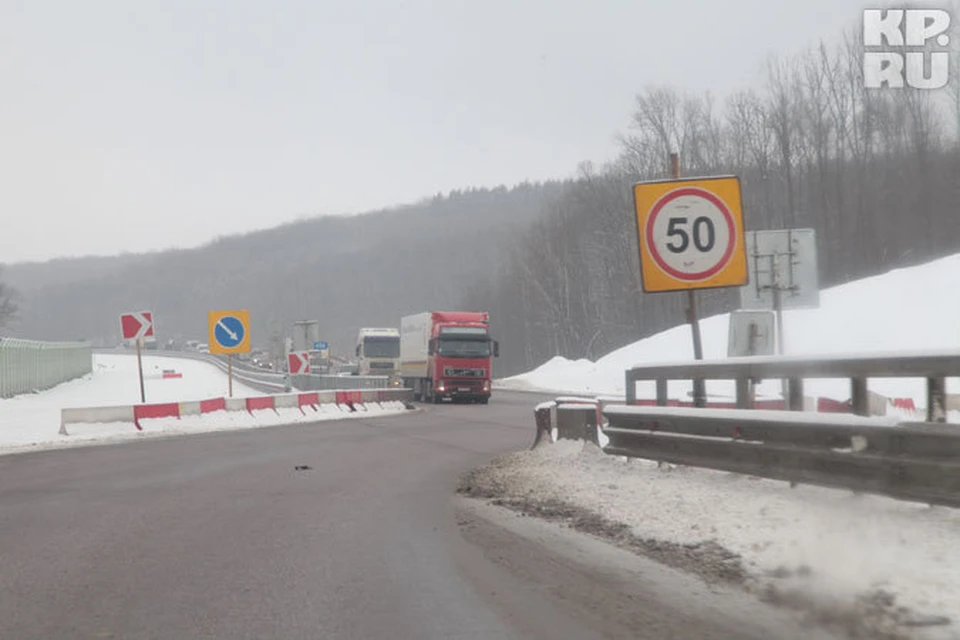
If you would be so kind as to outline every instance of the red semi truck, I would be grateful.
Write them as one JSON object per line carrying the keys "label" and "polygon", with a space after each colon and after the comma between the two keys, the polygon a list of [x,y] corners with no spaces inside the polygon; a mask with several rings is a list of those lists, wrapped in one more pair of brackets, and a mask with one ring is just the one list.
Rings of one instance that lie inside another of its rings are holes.
{"label": "red semi truck", "polygon": [[445,398],[487,404],[491,394],[492,370],[492,357],[499,356],[499,344],[490,337],[488,328],[489,316],[487,312],[445,312],[433,311],[403,317],[401,321],[400,368],[405,387],[414,389],[415,400],[438,403]]}

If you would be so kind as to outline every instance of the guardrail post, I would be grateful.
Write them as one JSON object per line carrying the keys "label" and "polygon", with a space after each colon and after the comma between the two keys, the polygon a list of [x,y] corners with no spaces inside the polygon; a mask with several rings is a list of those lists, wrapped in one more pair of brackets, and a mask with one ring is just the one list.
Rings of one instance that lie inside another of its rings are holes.
{"label": "guardrail post", "polygon": [[658,378],[656,381],[656,402],[657,406],[666,406],[668,402],[668,381],[663,378]]}
{"label": "guardrail post", "polygon": [[736,405],[738,409],[754,409],[754,400],[753,396],[750,392],[750,378],[736,378]]}
{"label": "guardrail post", "polygon": [[546,403],[537,407],[534,412],[535,416],[536,430],[535,439],[531,448],[535,448],[544,442],[552,440],[551,432],[552,428],[551,419],[552,409],[556,406],[555,403]]}
{"label": "guardrail post", "polygon": [[636,405],[636,386],[633,377],[632,370],[628,369],[625,373],[625,388],[626,406]]}
{"label": "guardrail post", "polygon": [[864,378],[851,378],[851,401],[853,413],[860,416],[870,416],[869,405],[869,399],[867,391],[867,380]]}
{"label": "guardrail post", "polygon": [[945,377],[927,377],[927,415],[926,420],[929,422],[946,422],[946,413],[945,400],[946,396],[945,381]]}
{"label": "guardrail post", "polygon": [[804,400],[803,379],[799,378],[790,378],[788,381],[788,395],[786,408],[791,411],[804,411]]}

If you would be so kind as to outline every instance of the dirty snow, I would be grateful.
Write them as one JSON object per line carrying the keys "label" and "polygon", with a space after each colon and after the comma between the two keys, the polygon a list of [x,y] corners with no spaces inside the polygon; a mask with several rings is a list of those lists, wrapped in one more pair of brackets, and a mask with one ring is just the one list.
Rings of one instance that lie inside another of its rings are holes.
{"label": "dirty snow", "polygon": [[[956,320],[960,315],[960,297],[953,295],[930,295],[930,291],[960,291],[960,253],[915,267],[895,270],[821,291],[821,303],[818,309],[784,311],[785,355],[828,356],[906,351],[960,350],[960,331]],[[624,372],[636,364],[694,361],[690,326],[684,324],[614,351],[594,362],[556,357],[530,372],[496,381],[500,389],[537,390],[560,393],[584,393],[624,398]],[[705,359],[726,359],[730,314],[720,314],[700,321]],[[870,389],[888,397],[912,398],[918,407],[926,404],[924,383],[918,379],[870,380]],[[846,380],[808,380],[804,388],[807,394],[846,400],[851,396]],[[734,398],[734,383],[723,381],[707,382],[707,392],[720,401]],[[770,380],[758,386],[758,397],[781,398],[779,381]],[[688,399],[691,383],[679,381],[668,385],[671,398]],[[655,397],[654,383],[639,383],[638,397]],[[948,379],[948,392],[960,392],[957,379]]]}
{"label": "dirty snow", "polygon": [[689,467],[659,466],[653,462],[605,455],[592,444],[564,440],[528,451],[508,455],[489,467],[504,497],[543,501],[556,500],[596,512],[612,521],[628,524],[637,537],[689,544],[712,541],[741,556],[755,590],[762,592],[773,586],[781,593],[793,593],[829,608],[853,606],[858,597],[883,592],[894,595],[894,607],[906,607],[915,615],[937,615],[951,617],[953,625],[928,629],[924,638],[957,637],[960,631],[960,545],[956,545],[960,522],[960,510],[926,505],[811,486],[790,487],[787,483]]}
{"label": "dirty snow", "polygon": [[[403,403],[385,403],[368,407],[368,413],[351,413],[323,405],[317,414],[307,407],[305,416],[297,409],[257,412],[252,416],[245,412],[217,412],[200,416],[186,416],[180,419],[141,420],[142,432],[138,432],[132,423],[72,424],[68,426],[69,436],[59,435],[61,409],[71,407],[130,405],[141,403],[136,355],[118,354],[93,354],[93,373],[42,392],[0,400],[0,454],[43,448],[56,448],[118,440],[127,440],[165,434],[175,434],[309,422],[324,420],[398,413],[405,410]],[[143,355],[145,393],[147,403],[183,402],[228,396],[228,377],[213,365],[195,360]],[[260,396],[264,394],[233,380],[233,397]],[[173,369],[182,374],[182,378],[162,379],[163,369]]]}

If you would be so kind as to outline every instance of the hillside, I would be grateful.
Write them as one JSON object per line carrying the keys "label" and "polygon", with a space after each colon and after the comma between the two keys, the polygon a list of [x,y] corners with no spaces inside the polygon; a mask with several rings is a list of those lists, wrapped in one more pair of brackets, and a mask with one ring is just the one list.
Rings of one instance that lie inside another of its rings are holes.
{"label": "hillside", "polygon": [[[956,350],[960,345],[956,322],[960,304],[954,296],[930,295],[938,291],[955,291],[960,284],[960,252],[948,257],[827,288],[821,291],[820,306],[815,309],[784,310],[785,355],[830,356],[892,352]],[[557,356],[531,372],[501,380],[500,385],[506,388],[624,396],[624,371],[634,365],[694,360],[689,324],[677,326],[611,352],[593,362],[587,359],[571,360]],[[705,360],[726,359],[730,313],[724,313],[705,318],[700,322]],[[879,379],[870,381],[870,389],[890,397],[910,397],[919,407],[926,404],[924,380]],[[806,392],[845,401],[850,396],[847,380],[810,380],[805,385]],[[731,381],[710,381],[707,392],[733,397],[734,389]],[[760,385],[757,392],[770,397],[779,397],[779,381],[769,380]],[[669,386],[674,397],[685,397],[692,385],[677,381]],[[653,397],[653,384],[643,383],[637,386],[642,397]],[[957,379],[948,379],[948,390],[955,394]]]}
{"label": "hillside", "polygon": [[250,308],[254,343],[265,347],[273,334],[289,334],[292,321],[318,318],[322,334],[341,353],[352,348],[358,326],[397,325],[402,314],[457,305],[474,279],[493,276],[504,241],[526,227],[561,189],[561,182],[452,192],[412,205],[350,217],[318,217],[259,232],[223,238],[200,248],[104,258],[67,259],[38,264],[13,264],[4,268],[4,278],[22,293],[20,320],[13,326],[11,334],[38,339],[87,339],[99,345],[112,345],[119,341],[118,315],[125,310],[152,309],[160,339],[204,339],[208,309]]}

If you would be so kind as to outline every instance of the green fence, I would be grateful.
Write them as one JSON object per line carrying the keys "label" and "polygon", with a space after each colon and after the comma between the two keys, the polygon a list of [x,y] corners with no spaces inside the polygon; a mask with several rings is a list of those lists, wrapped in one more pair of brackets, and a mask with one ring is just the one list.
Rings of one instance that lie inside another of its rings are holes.
{"label": "green fence", "polygon": [[92,371],[92,349],[90,344],[67,342],[42,342],[4,338],[0,338],[0,398],[8,398],[20,394],[51,388],[63,382],[86,375]]}

